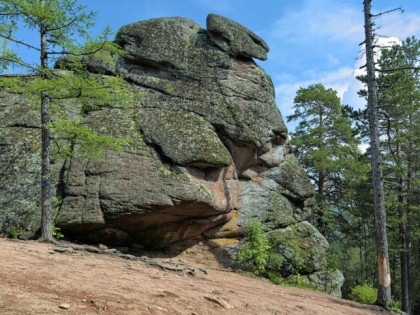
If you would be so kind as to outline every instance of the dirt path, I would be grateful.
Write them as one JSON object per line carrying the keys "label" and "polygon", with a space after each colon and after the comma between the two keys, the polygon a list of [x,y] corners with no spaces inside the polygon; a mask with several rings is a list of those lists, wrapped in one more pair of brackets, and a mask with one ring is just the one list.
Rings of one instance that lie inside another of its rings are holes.
{"label": "dirt path", "polygon": [[368,314],[390,314],[376,307],[362,305],[349,301],[338,299],[325,294],[272,285],[259,280],[246,277],[227,271],[209,268],[207,275],[201,272],[194,277],[185,273],[164,271],[141,262],[85,252],[63,253],[54,252],[51,245],[33,242],[11,241],[0,238],[0,314],[44,314],[186,314],[309,314],[313,315]]}

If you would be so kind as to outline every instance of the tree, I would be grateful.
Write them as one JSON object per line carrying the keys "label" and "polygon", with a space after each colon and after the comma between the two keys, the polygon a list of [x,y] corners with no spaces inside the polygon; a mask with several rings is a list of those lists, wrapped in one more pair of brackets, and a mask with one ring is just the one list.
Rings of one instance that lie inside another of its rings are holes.
{"label": "tree", "polygon": [[237,259],[244,267],[249,269],[256,274],[264,272],[268,262],[270,254],[270,248],[269,242],[263,230],[263,226],[261,222],[254,220],[252,220],[244,226],[245,239],[240,248],[238,252]]}
{"label": "tree", "polygon": [[384,193],[382,171],[380,149],[380,141],[378,115],[377,85],[376,81],[374,55],[374,35],[371,8],[371,0],[364,0],[365,42],[365,46],[367,79],[368,101],[367,108],[369,120],[372,178],[374,198],[375,235],[375,239],[377,259],[378,285],[378,295],[376,303],[386,309],[390,309],[391,295],[391,280],[388,247],[388,241],[386,229],[386,215],[384,201]]}
{"label": "tree", "polygon": [[[415,197],[415,192],[418,187],[418,163],[420,132],[420,109],[420,86],[418,68],[420,43],[415,37],[409,37],[400,44],[396,44],[390,47],[380,47],[380,56],[377,61],[376,68],[376,76],[378,99],[378,108],[379,131],[381,139],[381,155],[383,162],[383,172],[385,195],[385,206],[388,218],[387,223],[389,233],[390,255],[390,265],[394,275],[392,293],[395,298],[401,297],[401,309],[410,314],[413,309],[419,292],[415,283],[419,276],[411,271],[418,269],[418,256],[412,255],[413,249],[412,243],[417,241],[417,236],[415,224],[418,219],[418,202]],[[368,125],[365,112],[358,112],[358,126]],[[366,84],[367,80],[366,76],[360,76],[359,80]],[[358,93],[363,97],[367,97],[367,91],[363,90]],[[365,130],[361,128],[365,135]]]}
{"label": "tree", "polygon": [[[381,56],[378,60],[378,66],[380,70],[377,80],[379,85],[378,94],[378,106],[383,117],[382,122],[383,133],[387,140],[383,149],[386,166],[385,172],[386,184],[389,188],[389,193],[386,199],[389,205],[395,209],[398,228],[398,232],[396,244],[399,252],[401,299],[401,307],[404,312],[411,314],[410,291],[411,285],[410,272],[412,207],[414,206],[413,193],[414,180],[416,171],[414,161],[418,153],[419,134],[420,84],[418,72],[414,70],[417,64],[420,53],[420,41],[411,36],[400,44],[381,50]],[[389,209],[390,214],[394,209]]]}
{"label": "tree", "polygon": [[336,222],[340,220],[340,208],[338,204],[345,192],[347,183],[346,179],[362,168],[357,166],[358,144],[358,139],[354,137],[350,120],[344,114],[346,107],[342,106],[335,90],[327,89],[321,84],[315,84],[305,88],[300,88],[294,100],[294,114],[287,117],[288,121],[300,120],[295,132],[291,133],[291,142],[294,147],[295,153],[314,185],[316,192],[317,203],[314,209],[315,224],[320,231],[330,239],[336,231]]}
{"label": "tree", "polygon": [[[110,32],[109,27],[104,31],[103,35],[95,41],[88,35],[88,29],[93,25],[95,12],[85,12],[85,7],[77,3],[77,0],[3,0],[0,4],[0,37],[1,41],[0,46],[0,72],[2,80],[0,86],[16,89],[32,98],[35,96],[40,105],[41,119],[42,154],[41,179],[41,240],[48,241],[53,241],[52,228],[52,194],[50,158],[51,152],[51,129],[58,132],[69,131],[72,138],[79,138],[79,141],[72,141],[70,146],[74,149],[76,142],[78,147],[85,144],[85,148],[99,147],[119,149],[124,139],[113,139],[91,132],[88,128],[81,125],[80,120],[56,117],[52,117],[52,112],[64,114],[58,101],[65,99],[93,100],[93,105],[84,104],[84,109],[91,107],[108,105],[118,99],[120,103],[129,97],[124,88],[122,80],[116,77],[100,78],[90,75],[83,66],[81,56],[91,56],[106,48],[112,54],[119,54],[120,50],[115,44],[107,43],[106,39]],[[72,75],[58,72],[53,70],[53,64],[55,60],[66,56],[76,58],[79,64],[74,66],[74,71]],[[18,46],[22,46],[32,51],[38,56],[39,64],[22,58],[12,49]],[[33,43],[29,38],[19,38],[19,28],[23,28],[27,31],[32,31],[35,38],[39,38],[39,43]],[[24,72],[23,76],[30,75],[30,79],[21,79],[8,73],[12,67]],[[121,91],[117,97],[113,90]],[[82,40],[84,44],[78,44]]]}

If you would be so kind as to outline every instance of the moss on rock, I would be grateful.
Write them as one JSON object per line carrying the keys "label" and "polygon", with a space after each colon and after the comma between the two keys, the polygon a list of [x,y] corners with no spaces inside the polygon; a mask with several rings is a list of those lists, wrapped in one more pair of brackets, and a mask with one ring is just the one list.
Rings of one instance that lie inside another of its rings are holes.
{"label": "moss on rock", "polygon": [[144,109],[140,115],[140,124],[148,142],[158,146],[164,155],[172,161],[180,165],[192,165],[200,167],[222,167],[230,165],[232,161],[230,154],[210,125],[204,118],[193,113],[181,111],[165,111],[153,109]]}
{"label": "moss on rock", "polygon": [[268,268],[279,272],[282,276],[286,277],[293,274],[309,274],[317,271],[326,265],[326,251],[328,248],[328,241],[309,223],[304,221],[288,226],[287,228],[274,230],[268,233],[269,242],[274,252],[272,262]]}

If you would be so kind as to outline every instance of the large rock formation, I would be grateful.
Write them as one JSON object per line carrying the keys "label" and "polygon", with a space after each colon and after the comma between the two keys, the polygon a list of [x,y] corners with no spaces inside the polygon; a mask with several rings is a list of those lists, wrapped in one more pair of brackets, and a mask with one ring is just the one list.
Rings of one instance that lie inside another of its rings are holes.
{"label": "large rock formation", "polygon": [[[139,243],[147,247],[160,248],[188,239],[238,239],[241,235],[241,227],[253,218],[262,222],[277,256],[275,270],[285,277],[297,274],[310,278],[326,268],[325,253],[329,245],[324,237],[307,222],[314,199],[311,184],[288,146],[286,127],[275,103],[273,86],[270,78],[252,59],[267,59],[268,46],[263,40],[246,28],[222,16],[208,15],[206,30],[187,18],[167,18],[146,20],[121,27],[115,40],[127,53],[120,60],[89,58],[82,59],[89,70],[100,75],[122,75],[134,91],[143,93],[140,103],[128,108],[114,107],[93,111],[83,116],[84,121],[99,132],[132,140],[122,153],[109,152],[100,160],[87,160],[75,155],[67,161],[55,160],[55,184],[61,201],[57,208],[56,223],[68,237],[80,240],[120,245]],[[0,107],[0,134],[1,196],[0,229],[4,232],[13,228],[23,236],[33,236],[39,227],[39,116],[23,97],[3,89]],[[70,61],[62,60],[59,65],[71,70]],[[323,272],[323,278],[343,280],[338,276],[329,277]]]}

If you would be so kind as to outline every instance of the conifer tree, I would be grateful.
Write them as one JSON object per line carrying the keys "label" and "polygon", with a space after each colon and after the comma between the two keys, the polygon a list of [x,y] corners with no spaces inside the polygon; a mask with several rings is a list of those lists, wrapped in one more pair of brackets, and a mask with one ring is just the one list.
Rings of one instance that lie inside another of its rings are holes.
{"label": "conifer tree", "polygon": [[341,103],[336,91],[332,89],[327,89],[321,84],[315,84],[305,88],[300,88],[294,100],[294,114],[287,117],[288,121],[299,120],[299,124],[291,135],[295,153],[314,185],[317,195],[317,204],[313,214],[317,228],[330,239],[337,230],[336,223],[339,219],[340,213],[338,205],[347,188],[346,179],[358,173],[362,169],[358,163],[356,158],[359,152],[358,147],[359,140],[354,136],[350,121],[344,114],[345,108]]}
{"label": "conifer tree", "polygon": [[[413,308],[411,301],[417,298],[419,291],[412,285],[419,277],[414,271],[418,265],[418,257],[412,255],[413,248],[412,243],[417,241],[415,222],[418,222],[418,202],[414,196],[419,183],[414,179],[419,178],[419,171],[416,161],[419,154],[420,128],[420,100],[419,53],[420,42],[414,37],[409,37],[400,44],[396,44],[390,47],[381,47],[380,56],[376,63],[376,76],[378,100],[377,108],[378,116],[379,134],[382,140],[380,145],[383,168],[385,195],[384,200],[388,218],[390,253],[392,259],[391,268],[395,275],[393,290],[394,298],[398,299],[401,295],[401,309],[410,315]],[[359,111],[358,120],[360,126],[367,125],[366,112]],[[367,90],[360,90],[359,95],[367,98]],[[360,76],[359,80],[366,84],[367,80],[366,76]],[[399,269],[401,275],[396,274]]]}
{"label": "conifer tree", "polygon": [[[78,151],[97,155],[100,148],[120,149],[124,139],[115,139],[94,133],[81,123],[79,119],[68,119],[64,114],[59,102],[65,99],[77,99],[83,102],[82,112],[111,104],[117,100],[119,104],[129,102],[130,94],[119,77],[102,78],[88,73],[82,63],[82,57],[96,55],[106,48],[109,54],[119,55],[121,51],[115,44],[107,42],[106,38],[110,33],[110,29],[106,28],[101,36],[95,40],[89,36],[88,30],[94,25],[95,12],[86,12],[85,6],[79,4],[77,0],[1,0],[0,5],[0,87],[18,90],[40,106],[42,142],[41,189],[41,240],[53,242],[52,227],[52,193],[50,157],[51,153],[51,131],[68,134],[73,140],[64,152],[70,153],[72,148],[78,147]],[[56,60],[64,57],[76,60],[71,74],[53,70],[53,65]],[[16,47],[23,47],[35,53],[26,59],[17,53]],[[10,72],[13,68],[19,76]],[[37,56],[38,62],[34,61],[33,56]],[[18,32],[22,28],[26,32]],[[25,79],[21,76],[31,77]]]}
{"label": "conifer tree", "polygon": [[385,165],[384,174],[386,179],[385,186],[389,190],[386,198],[389,214],[394,214],[398,232],[397,239],[393,247],[398,248],[399,255],[401,298],[401,305],[404,312],[411,314],[410,292],[411,284],[410,268],[411,244],[411,223],[413,216],[412,210],[415,205],[413,196],[414,180],[416,172],[414,161],[419,152],[420,96],[420,78],[416,68],[420,54],[420,43],[416,38],[412,37],[402,41],[401,45],[395,45],[390,48],[383,48],[378,62],[379,74],[377,79],[379,87],[378,92],[378,105],[382,119],[382,133],[387,139],[383,148]]}

